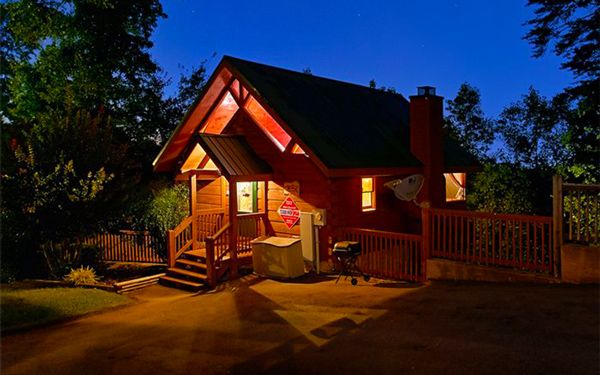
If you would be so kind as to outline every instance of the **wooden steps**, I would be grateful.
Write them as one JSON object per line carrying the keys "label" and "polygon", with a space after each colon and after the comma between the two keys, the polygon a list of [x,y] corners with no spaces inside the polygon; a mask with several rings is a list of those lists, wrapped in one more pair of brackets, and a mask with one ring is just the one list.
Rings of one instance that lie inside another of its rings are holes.
{"label": "wooden steps", "polygon": [[196,283],[168,276],[164,276],[160,278],[160,283],[161,285],[174,287],[180,289],[197,291],[204,286],[200,283]]}
{"label": "wooden steps", "polygon": [[175,263],[175,267],[168,269],[166,275],[161,277],[159,281],[161,285],[178,288],[179,289],[188,290],[196,292],[207,284],[207,275],[206,254],[204,249],[196,249],[183,253],[181,256]]}

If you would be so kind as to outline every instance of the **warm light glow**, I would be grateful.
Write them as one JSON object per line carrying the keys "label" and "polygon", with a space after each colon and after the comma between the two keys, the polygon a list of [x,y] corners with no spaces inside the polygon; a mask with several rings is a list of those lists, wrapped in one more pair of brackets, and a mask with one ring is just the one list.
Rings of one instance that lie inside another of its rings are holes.
{"label": "warm light glow", "polygon": [[446,201],[464,201],[466,198],[466,173],[449,173],[444,175],[446,183]]}
{"label": "warm light glow", "polygon": [[372,176],[367,178],[361,178],[362,187],[361,185],[362,191],[362,207],[363,211],[374,210],[375,208],[375,198],[374,179]]}
{"label": "warm light glow", "polygon": [[238,212],[250,213],[254,211],[252,184],[252,182],[238,182],[237,185]]}
{"label": "warm light glow", "polygon": [[305,151],[297,144],[296,143],[292,149],[292,153],[294,154],[297,154],[306,155]]}
{"label": "warm light glow", "polygon": [[192,151],[189,156],[183,164],[181,168],[183,172],[198,168],[201,161],[206,155],[205,151],[203,150],[201,146],[197,144]]}
{"label": "warm light glow", "polygon": [[287,133],[253,97],[251,97],[246,108],[259,126],[268,137],[276,144],[279,149],[283,152],[291,140],[291,138]]}
{"label": "warm light glow", "polygon": [[205,125],[201,128],[203,129],[199,132],[214,134],[220,134],[236,112],[239,108],[235,100],[228,91],[217,108],[215,109]]}

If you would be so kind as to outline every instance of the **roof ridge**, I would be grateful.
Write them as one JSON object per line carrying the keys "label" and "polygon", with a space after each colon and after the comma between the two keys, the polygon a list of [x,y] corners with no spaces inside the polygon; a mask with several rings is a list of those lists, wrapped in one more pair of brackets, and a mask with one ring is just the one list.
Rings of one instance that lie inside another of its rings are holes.
{"label": "roof ridge", "polygon": [[391,95],[396,96],[408,101],[401,93],[396,92],[396,93],[385,91],[380,89],[349,82],[339,80],[331,78],[309,74],[275,66],[243,59],[235,57],[228,55],[224,55],[222,60],[237,60],[243,62],[261,66],[282,71],[315,79],[325,80],[337,83],[342,84],[353,86],[363,89],[367,89],[381,94]]}

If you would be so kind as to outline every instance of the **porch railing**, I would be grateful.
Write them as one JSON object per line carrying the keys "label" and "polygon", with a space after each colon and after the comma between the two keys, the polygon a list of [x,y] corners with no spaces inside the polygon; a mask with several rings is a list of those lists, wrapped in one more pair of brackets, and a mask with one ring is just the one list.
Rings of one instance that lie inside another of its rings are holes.
{"label": "porch railing", "polygon": [[554,263],[552,226],[553,222],[551,217],[485,213],[437,209],[431,208],[429,224],[431,257],[459,261],[471,262],[486,265],[503,266],[535,271],[553,271]]}
{"label": "porch railing", "polygon": [[416,235],[356,228],[341,228],[341,236],[343,241],[357,241],[361,244],[362,252],[358,259],[357,264],[363,272],[379,277],[393,278],[411,281],[425,281],[425,256],[423,246],[422,236]]}
{"label": "porch railing", "polygon": [[168,231],[168,246],[167,259],[168,267],[174,267],[176,261],[182,253],[188,250],[192,250],[194,241],[193,230],[193,217],[191,215],[185,219],[174,229]]}
{"label": "porch railing", "polygon": [[[237,235],[232,238],[232,227],[231,223],[227,223],[215,234],[206,238],[206,247],[207,273],[209,284],[214,287],[220,277],[224,274],[231,264],[226,261],[231,261],[235,262],[239,258],[251,255],[251,241],[256,238],[266,234],[273,234],[269,227],[268,220],[265,213],[254,213],[252,214],[242,214],[237,216]],[[231,252],[233,241],[235,241],[235,254]],[[234,268],[237,265],[233,264]]]}
{"label": "porch railing", "polygon": [[252,249],[250,242],[255,239],[266,234],[265,225],[265,213],[253,213],[251,214],[242,214],[237,216],[237,226],[238,230],[237,245],[236,249],[239,256],[244,256],[250,254]]}
{"label": "porch railing", "polygon": [[197,240],[200,244],[205,243],[207,238],[214,235],[218,231],[224,226],[225,222],[225,210],[221,208],[216,209],[200,210],[196,212],[196,226],[198,235]]}

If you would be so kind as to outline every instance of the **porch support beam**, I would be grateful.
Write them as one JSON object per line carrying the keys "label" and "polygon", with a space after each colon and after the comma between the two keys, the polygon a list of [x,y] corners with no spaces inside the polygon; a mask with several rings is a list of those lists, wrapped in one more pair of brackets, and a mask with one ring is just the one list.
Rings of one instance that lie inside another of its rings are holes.
{"label": "porch support beam", "polygon": [[229,215],[230,225],[229,248],[231,264],[230,268],[232,277],[237,277],[238,275],[237,248],[238,230],[237,213],[238,209],[237,204],[237,183],[231,179],[229,182]]}
{"label": "porch support beam", "polygon": [[189,198],[190,216],[192,216],[192,221],[191,225],[192,231],[192,249],[196,249],[198,244],[197,243],[198,239],[197,216],[196,218],[197,212],[197,178],[195,174],[190,174],[190,191]]}

